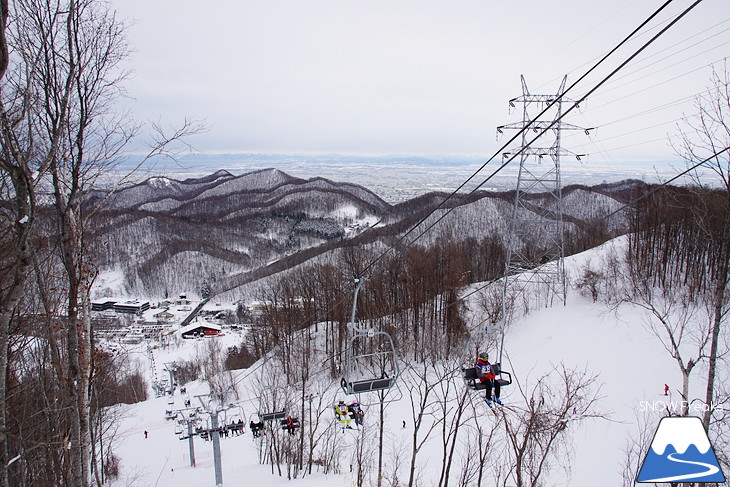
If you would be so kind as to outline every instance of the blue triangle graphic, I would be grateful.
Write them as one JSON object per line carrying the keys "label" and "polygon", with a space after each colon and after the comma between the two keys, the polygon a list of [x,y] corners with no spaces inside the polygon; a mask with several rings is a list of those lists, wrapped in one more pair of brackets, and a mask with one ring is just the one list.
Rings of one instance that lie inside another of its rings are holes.
{"label": "blue triangle graphic", "polygon": [[661,420],[645,458],[636,480],[637,483],[682,482],[710,482],[723,483],[725,479],[707,435],[698,417],[668,417]]}

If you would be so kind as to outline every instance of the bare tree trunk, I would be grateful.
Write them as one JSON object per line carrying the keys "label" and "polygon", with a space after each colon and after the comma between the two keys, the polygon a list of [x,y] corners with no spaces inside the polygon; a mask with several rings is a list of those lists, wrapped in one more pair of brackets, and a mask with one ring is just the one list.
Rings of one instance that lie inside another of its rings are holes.
{"label": "bare tree trunk", "polygon": [[21,167],[17,167],[10,164],[2,164],[11,170],[11,177],[15,190],[16,216],[13,228],[15,236],[14,248],[16,256],[13,266],[13,275],[11,283],[0,300],[0,486],[5,487],[9,485],[8,467],[9,457],[9,444],[7,434],[8,429],[7,414],[7,384],[9,345],[9,335],[10,321],[21,298],[31,266],[31,249],[28,241],[32,225],[30,220],[22,223],[22,217],[33,214],[32,189]]}
{"label": "bare tree trunk", "polygon": [[[7,381],[9,346],[9,333],[10,321],[14,311],[21,298],[31,264],[28,240],[32,226],[33,195],[32,186],[25,172],[25,167],[21,165],[17,166],[13,164],[9,142],[13,135],[8,119],[2,106],[2,152],[0,164],[2,170],[8,172],[15,194],[16,218],[13,227],[15,253],[16,257],[13,265],[12,282],[0,299],[0,487],[8,487],[9,483],[8,464],[10,457],[9,451],[7,411]],[[0,80],[3,79],[9,64],[8,44],[6,37],[6,30],[9,14],[8,0],[0,0]],[[20,222],[27,215],[28,221]]]}
{"label": "bare tree trunk", "polygon": [[708,369],[708,376],[705,401],[706,407],[703,416],[703,425],[708,432],[712,415],[715,383],[718,355],[719,338],[721,329],[721,325],[726,309],[726,296],[728,280],[728,274],[730,267],[730,193],[726,193],[725,214],[723,220],[722,237],[719,243],[721,247],[719,268],[716,275],[715,282],[713,310],[714,312]]}

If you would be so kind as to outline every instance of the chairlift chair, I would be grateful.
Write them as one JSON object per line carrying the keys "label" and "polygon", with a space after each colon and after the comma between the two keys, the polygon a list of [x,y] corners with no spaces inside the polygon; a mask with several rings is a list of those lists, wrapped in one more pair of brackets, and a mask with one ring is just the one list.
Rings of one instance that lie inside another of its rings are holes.
{"label": "chairlift chair", "polygon": [[[395,349],[392,339],[387,332],[370,330],[366,332],[357,331],[351,340],[347,352],[343,377],[340,383],[345,394],[358,394],[389,389],[394,386],[399,373]],[[358,351],[363,345],[369,348],[361,352]],[[382,346],[374,347],[372,343],[378,343]]]}
{"label": "chairlift chair", "polygon": [[[486,389],[486,384],[479,381],[475,367],[468,367],[462,366],[462,372],[463,378],[467,387],[472,390],[481,390]],[[491,364],[492,373],[497,377],[494,380],[501,386],[506,386],[511,384],[512,382],[511,374],[506,371],[502,371],[499,363]]]}
{"label": "chairlift chair", "polygon": [[[464,347],[464,349],[460,357],[461,361],[460,365],[462,377],[467,388],[471,390],[486,390],[487,384],[480,381],[476,371],[475,362],[480,351],[487,349],[489,344],[494,341],[494,337],[490,336],[487,330],[483,330],[479,333],[470,335]],[[510,385],[512,381],[511,373],[502,369],[500,362],[491,363],[491,371],[495,376],[495,381],[501,387]]]}
{"label": "chairlift chair", "polygon": [[399,372],[397,356],[392,338],[387,332],[358,328],[355,323],[355,318],[359,291],[365,281],[364,279],[356,279],[353,302],[349,326],[353,334],[346,352],[345,365],[341,385],[344,393],[348,395],[387,390],[392,388],[396,383]]}
{"label": "chairlift chair", "polygon": [[261,422],[266,422],[283,419],[287,417],[288,401],[285,387],[277,386],[273,386],[263,389],[259,397],[259,408],[257,414]]}
{"label": "chairlift chair", "polygon": [[243,409],[240,405],[234,405],[232,404],[228,407],[232,407],[236,410],[229,415],[229,410],[225,410],[224,413],[223,423],[230,428],[235,432],[242,433],[244,428],[247,423],[247,419],[245,413]]}
{"label": "chairlift chair", "polygon": [[287,425],[287,419],[290,419],[288,418],[284,418],[279,421],[280,426],[282,430],[288,430],[290,429],[294,431],[298,430],[300,427],[300,423],[298,418],[291,418],[292,420],[291,425]]}

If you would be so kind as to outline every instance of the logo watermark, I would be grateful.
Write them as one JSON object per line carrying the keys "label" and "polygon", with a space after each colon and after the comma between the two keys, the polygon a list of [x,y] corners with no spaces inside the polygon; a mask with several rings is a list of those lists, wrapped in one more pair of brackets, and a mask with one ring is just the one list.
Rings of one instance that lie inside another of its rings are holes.
{"label": "logo watermark", "polygon": [[639,412],[667,412],[673,415],[679,415],[686,411],[689,414],[699,414],[709,411],[714,412],[716,411],[721,412],[725,411],[725,404],[711,404],[695,401],[687,401],[683,400],[679,401],[669,400],[652,400],[650,401],[644,400],[639,402]]}
{"label": "logo watermark", "polygon": [[636,479],[636,483],[695,482],[712,482],[721,483],[726,480],[721,469],[714,451],[707,435],[699,418],[690,416],[683,417],[664,417],[660,422]]}

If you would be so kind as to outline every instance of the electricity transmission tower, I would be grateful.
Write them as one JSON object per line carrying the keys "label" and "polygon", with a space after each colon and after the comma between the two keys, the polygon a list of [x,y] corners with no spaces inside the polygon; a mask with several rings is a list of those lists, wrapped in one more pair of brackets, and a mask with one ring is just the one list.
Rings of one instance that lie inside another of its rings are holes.
{"label": "electricity transmission tower", "polygon": [[520,145],[502,154],[504,159],[519,159],[520,164],[507,243],[506,265],[502,293],[502,320],[508,319],[506,306],[509,292],[525,292],[528,284],[537,293],[538,303],[547,306],[552,304],[555,298],[565,303],[566,295],[566,285],[564,267],[564,228],[560,165],[562,156],[575,156],[579,161],[581,156],[561,147],[562,132],[578,130],[588,132],[588,130],[562,121],[563,105],[576,103],[563,97],[567,77],[564,77],[556,95],[539,95],[530,93],[523,76],[521,77],[522,95],[509,101],[511,107],[522,106],[522,121],[496,127],[499,133],[508,130],[521,130]]}

